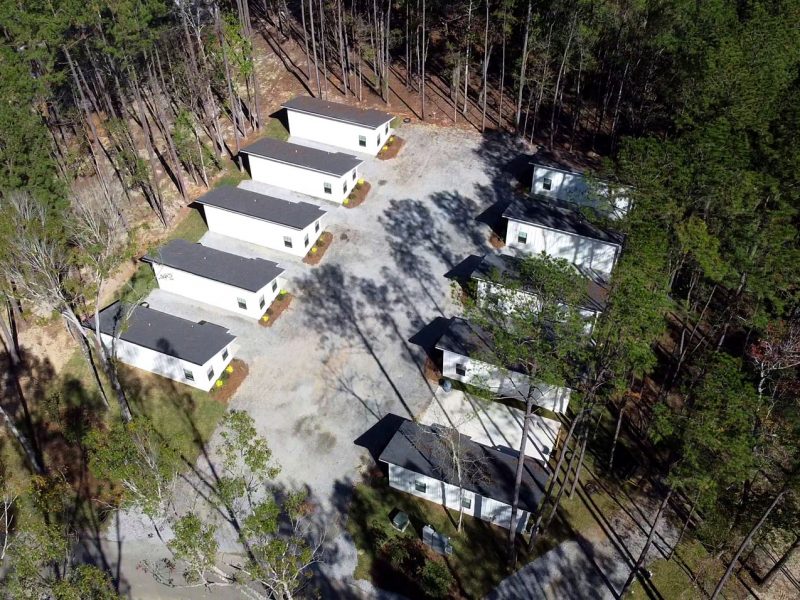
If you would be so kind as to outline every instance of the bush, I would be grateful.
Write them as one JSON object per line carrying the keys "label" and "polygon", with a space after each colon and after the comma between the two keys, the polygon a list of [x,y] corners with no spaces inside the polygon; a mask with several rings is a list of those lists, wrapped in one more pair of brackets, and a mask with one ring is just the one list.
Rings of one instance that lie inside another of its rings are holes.
{"label": "bush", "polygon": [[426,596],[433,599],[438,599],[445,598],[448,594],[454,582],[454,578],[446,566],[437,561],[427,560],[421,573],[420,584],[422,589]]}

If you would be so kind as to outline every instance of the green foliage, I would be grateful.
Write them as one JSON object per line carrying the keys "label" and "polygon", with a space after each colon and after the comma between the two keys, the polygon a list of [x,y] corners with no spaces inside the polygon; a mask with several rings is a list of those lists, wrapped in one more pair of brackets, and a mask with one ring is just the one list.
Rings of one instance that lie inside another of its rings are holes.
{"label": "green foliage", "polygon": [[427,597],[434,599],[446,598],[455,580],[447,567],[438,561],[428,560],[422,570],[420,580],[421,586]]}
{"label": "green foliage", "polygon": [[204,523],[196,514],[188,514],[181,517],[173,526],[174,538],[169,542],[168,546],[176,560],[182,562],[185,566],[183,576],[188,585],[206,581],[206,573],[216,565],[218,549],[218,544],[215,538],[216,526]]}
{"label": "green foliage", "polygon": [[129,423],[115,422],[107,429],[95,429],[84,439],[90,458],[90,469],[98,480],[112,483],[122,489],[121,506],[138,508],[151,517],[159,516],[168,500],[172,482],[182,468],[180,456],[173,446],[161,437],[146,417],[138,417]]}

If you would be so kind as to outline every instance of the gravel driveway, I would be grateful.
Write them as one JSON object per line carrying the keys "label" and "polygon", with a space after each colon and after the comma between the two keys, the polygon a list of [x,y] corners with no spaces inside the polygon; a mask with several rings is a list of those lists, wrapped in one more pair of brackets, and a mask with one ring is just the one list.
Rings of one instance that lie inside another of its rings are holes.
{"label": "gravel driveway", "polygon": [[[338,524],[350,491],[370,453],[354,442],[389,413],[408,418],[420,416],[431,402],[433,390],[421,373],[427,352],[417,342],[432,323],[459,313],[451,297],[451,278],[465,258],[493,251],[488,244],[489,227],[481,222],[489,213],[484,212],[511,188],[511,174],[523,151],[507,139],[418,125],[406,125],[397,133],[407,141],[400,155],[391,161],[369,160],[364,164],[363,177],[373,186],[365,203],[354,209],[328,205],[331,210],[327,228],[335,238],[319,266],[309,267],[288,256],[279,261],[287,270],[287,288],[297,296],[292,305],[271,328],[156,290],[148,299],[152,307],[195,319],[201,318],[227,326],[239,339],[238,357],[248,362],[250,374],[230,402],[230,408],[249,411],[282,468],[280,484],[306,488],[318,505],[328,531],[325,564],[320,573],[330,596],[357,591],[351,577],[356,561],[355,548]],[[275,253],[209,233],[203,242],[216,248],[275,259]],[[145,528],[131,525],[123,527],[126,540],[143,542]],[[361,582],[357,585],[371,597],[376,593]]]}

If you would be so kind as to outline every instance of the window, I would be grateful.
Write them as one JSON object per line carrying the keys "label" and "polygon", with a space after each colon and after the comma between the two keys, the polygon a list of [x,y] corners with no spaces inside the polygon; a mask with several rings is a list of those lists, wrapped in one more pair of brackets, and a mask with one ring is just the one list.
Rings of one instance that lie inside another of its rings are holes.
{"label": "window", "polygon": [[344,181],[343,184],[343,193],[346,193],[347,191],[347,181]]}
{"label": "window", "polygon": [[265,304],[265,297],[262,295],[259,299],[259,306],[262,310],[264,308]]}
{"label": "window", "polygon": [[213,380],[214,375],[214,371],[213,366],[209,368],[207,372],[208,378],[209,380]]}
{"label": "window", "polygon": [[358,139],[359,145],[359,146],[364,147],[366,147],[367,143],[367,141],[366,136],[359,135]]}
{"label": "window", "polygon": [[389,128],[389,124],[387,123],[385,127],[385,133],[388,134]]}
{"label": "window", "polygon": [[239,308],[245,310],[247,309],[247,303],[245,299],[241,298],[237,298],[237,303]]}
{"label": "window", "polygon": [[355,170],[352,173],[352,178],[355,182],[357,175],[357,174]]}
{"label": "window", "polygon": [[427,485],[424,481],[416,480],[414,486],[416,491],[422,493],[427,493]]}
{"label": "window", "polygon": [[223,352],[222,355],[222,359],[225,360],[228,358],[229,354],[227,347]]}
{"label": "window", "polygon": [[318,232],[320,228],[320,223],[318,220],[315,224],[315,232]]}
{"label": "window", "polygon": [[552,189],[552,179],[548,178],[543,178],[542,186],[544,190],[548,190],[548,191]]}
{"label": "window", "polygon": [[278,287],[277,280],[274,280],[271,288],[273,292],[277,290]]}
{"label": "window", "polygon": [[309,237],[307,233],[304,239],[304,244],[306,248],[309,244]]}
{"label": "window", "polygon": [[286,236],[282,239],[284,239],[284,246],[288,248],[292,248],[293,247],[292,238],[288,236]]}
{"label": "window", "polygon": [[462,377],[466,375],[466,365],[462,363],[458,364],[456,364],[455,369],[457,375],[462,376]]}
{"label": "window", "polygon": [[518,232],[518,237],[517,239],[519,244],[527,244],[527,233],[523,231],[519,231],[521,232]]}
{"label": "window", "polygon": [[466,509],[471,509],[472,503],[472,498],[465,495],[462,495],[461,500],[461,506]]}
{"label": "window", "polygon": [[381,144],[381,138],[380,133],[377,137],[377,145],[380,146]]}
{"label": "window", "polygon": [[184,373],[184,378],[188,381],[194,381],[194,376],[192,371],[185,369],[184,368],[183,375]]}
{"label": "window", "polygon": [[330,183],[326,182],[324,184],[324,193],[329,194],[333,193],[332,192],[332,187]]}

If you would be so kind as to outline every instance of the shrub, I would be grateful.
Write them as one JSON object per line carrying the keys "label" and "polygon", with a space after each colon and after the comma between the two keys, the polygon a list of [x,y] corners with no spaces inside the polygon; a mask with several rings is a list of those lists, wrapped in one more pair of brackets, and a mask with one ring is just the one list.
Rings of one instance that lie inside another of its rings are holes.
{"label": "shrub", "polygon": [[404,538],[394,538],[384,544],[384,550],[387,559],[394,568],[398,569],[402,569],[403,565],[407,562],[410,557],[410,553]]}
{"label": "shrub", "polygon": [[223,387],[224,383],[221,379],[218,379],[215,383],[215,387],[218,388],[219,388]]}
{"label": "shrub", "polygon": [[364,185],[365,181],[363,178],[359,178],[357,182],[358,187],[360,187]]}
{"label": "shrub", "polygon": [[270,317],[270,316],[266,314],[261,317],[261,320],[266,323],[267,322],[269,321]]}
{"label": "shrub", "polygon": [[388,145],[384,145],[382,148],[382,151],[384,151],[388,150]]}
{"label": "shrub", "polygon": [[317,253],[318,249],[317,246],[315,246],[311,248],[311,253],[313,254]]}
{"label": "shrub", "polygon": [[348,198],[343,199],[343,204],[346,205],[348,205],[350,200],[349,196]]}
{"label": "shrub", "polygon": [[454,582],[454,578],[446,566],[437,561],[427,560],[421,572],[420,583],[422,589],[426,596],[433,599],[440,599],[446,597]]}
{"label": "shrub", "polygon": [[232,365],[228,365],[225,369],[225,372],[229,374],[233,373],[234,369]]}

